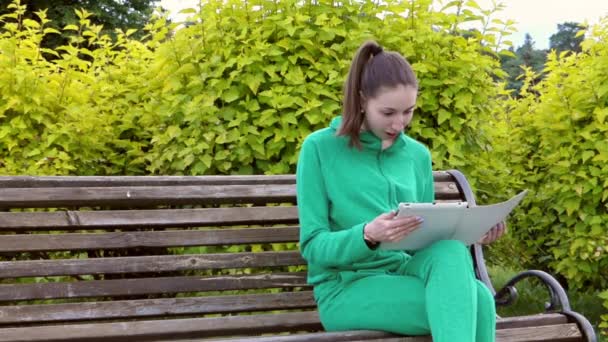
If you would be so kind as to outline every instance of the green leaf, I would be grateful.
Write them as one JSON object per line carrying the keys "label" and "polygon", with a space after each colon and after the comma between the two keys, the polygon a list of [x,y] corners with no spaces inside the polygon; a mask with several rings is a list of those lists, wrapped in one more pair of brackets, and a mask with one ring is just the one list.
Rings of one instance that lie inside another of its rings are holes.
{"label": "green leaf", "polygon": [[240,94],[239,89],[235,86],[233,86],[223,93],[221,98],[226,102],[228,103],[233,102],[239,98]]}
{"label": "green leaf", "polygon": [[26,27],[35,29],[39,29],[40,28],[40,24],[36,21],[31,19],[24,19],[23,21],[23,25]]}
{"label": "green leaf", "polygon": [[206,154],[206,155],[201,156],[200,159],[204,164],[207,168],[210,168],[213,160],[211,156]]}
{"label": "green leaf", "polygon": [[594,151],[587,150],[589,151],[583,151],[582,155],[582,159],[584,163],[585,162],[596,154],[595,153]]}
{"label": "green leaf", "polygon": [[71,30],[78,31],[79,29],[79,27],[73,24],[69,24],[65,26],[64,26],[63,30]]}
{"label": "green leaf", "polygon": [[195,14],[198,12],[193,8],[186,8],[181,10],[177,13],[180,14]]}
{"label": "green leaf", "polygon": [[53,28],[45,28],[43,31],[44,34],[61,34],[61,32]]}
{"label": "green leaf", "polygon": [[444,109],[440,109],[439,108],[437,121],[439,125],[440,125],[447,120],[451,118],[452,114],[447,111]]}

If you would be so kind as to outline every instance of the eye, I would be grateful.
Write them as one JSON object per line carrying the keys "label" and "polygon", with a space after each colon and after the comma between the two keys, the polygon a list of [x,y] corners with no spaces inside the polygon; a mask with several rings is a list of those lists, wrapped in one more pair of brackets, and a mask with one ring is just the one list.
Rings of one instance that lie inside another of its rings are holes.
{"label": "eye", "polygon": [[385,111],[387,112],[381,112],[386,116],[390,116],[395,112],[389,111]]}

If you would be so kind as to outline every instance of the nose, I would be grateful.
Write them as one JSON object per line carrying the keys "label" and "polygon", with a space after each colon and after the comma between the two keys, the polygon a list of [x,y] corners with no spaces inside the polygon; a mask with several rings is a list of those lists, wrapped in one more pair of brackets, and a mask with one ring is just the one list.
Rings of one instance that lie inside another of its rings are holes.
{"label": "nose", "polygon": [[400,131],[404,129],[405,123],[405,116],[403,115],[395,115],[395,118],[392,123],[392,127],[391,128],[396,131]]}

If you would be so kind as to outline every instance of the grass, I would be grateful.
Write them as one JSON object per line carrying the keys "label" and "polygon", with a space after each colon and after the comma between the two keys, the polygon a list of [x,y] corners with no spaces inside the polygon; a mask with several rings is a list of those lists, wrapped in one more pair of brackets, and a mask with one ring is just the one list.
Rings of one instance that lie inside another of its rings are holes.
{"label": "grass", "polygon": [[[543,284],[537,280],[528,278],[515,285],[519,295],[518,300],[513,304],[507,307],[499,307],[497,311],[499,315],[505,317],[521,315],[541,313],[545,311],[544,304],[549,301],[548,292]],[[608,337],[604,336],[600,336],[598,327],[600,320],[600,314],[606,314],[607,310],[603,307],[602,302],[598,297],[598,293],[591,292],[587,293],[571,291],[568,291],[568,295],[572,309],[586,317],[594,327],[599,342],[608,342]],[[514,270],[504,269],[496,267],[489,267],[489,272],[495,289],[500,289],[509,280],[519,272]]]}

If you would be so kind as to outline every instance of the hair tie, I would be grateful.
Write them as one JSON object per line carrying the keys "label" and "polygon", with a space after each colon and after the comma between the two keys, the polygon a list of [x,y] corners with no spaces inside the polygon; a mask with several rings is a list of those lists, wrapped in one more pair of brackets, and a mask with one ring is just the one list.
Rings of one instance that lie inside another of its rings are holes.
{"label": "hair tie", "polygon": [[379,45],[376,45],[372,51],[372,57],[373,57],[383,52],[383,48]]}

